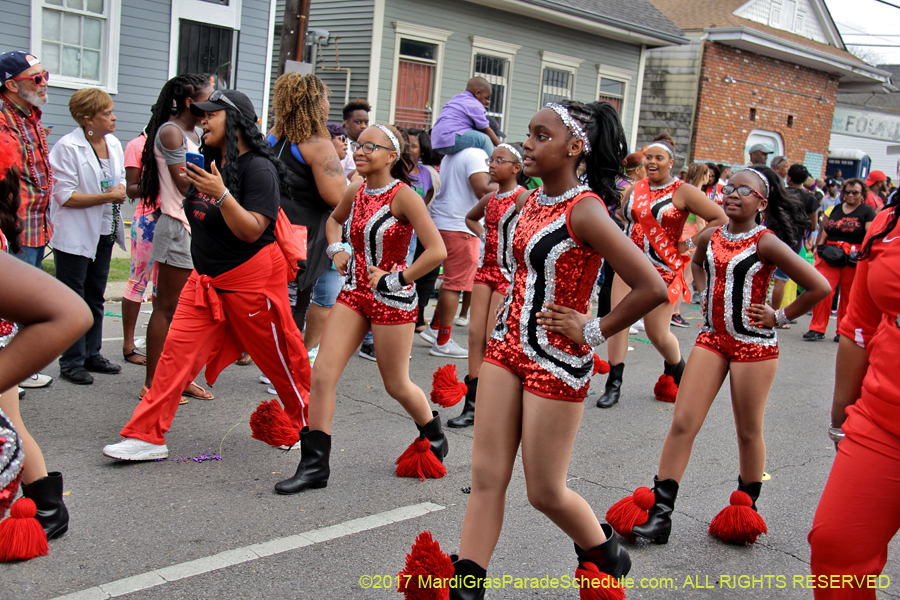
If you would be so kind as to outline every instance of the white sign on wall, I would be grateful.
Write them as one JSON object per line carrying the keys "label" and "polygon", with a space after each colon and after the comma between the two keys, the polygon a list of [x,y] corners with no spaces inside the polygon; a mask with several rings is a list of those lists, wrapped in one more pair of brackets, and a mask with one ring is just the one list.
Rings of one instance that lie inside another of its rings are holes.
{"label": "white sign on wall", "polygon": [[900,141],[900,116],[893,116],[878,112],[837,106],[834,111],[832,127],[832,132],[851,136],[890,141]]}

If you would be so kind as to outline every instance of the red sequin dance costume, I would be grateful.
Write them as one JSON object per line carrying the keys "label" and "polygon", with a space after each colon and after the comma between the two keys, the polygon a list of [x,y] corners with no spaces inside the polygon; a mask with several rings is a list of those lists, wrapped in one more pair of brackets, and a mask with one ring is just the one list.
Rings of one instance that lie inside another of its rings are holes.
{"label": "red sequin dance costume", "polygon": [[581,403],[587,395],[593,368],[593,352],[590,346],[573,342],[566,336],[544,330],[537,322],[536,313],[543,310],[546,304],[553,303],[586,313],[602,261],[600,254],[573,237],[569,222],[572,208],[586,197],[599,198],[586,186],[579,186],[555,198],[545,196],[542,187],[533,191],[521,211],[512,240],[513,268],[512,290],[506,298],[502,314],[488,344],[484,360],[510,371],[521,379],[524,390],[543,397]]}
{"label": "red sequin dance costume", "polygon": [[696,345],[707,349],[732,362],[749,362],[774,359],[780,354],[774,330],[750,325],[750,320],[745,311],[753,304],[764,304],[769,284],[775,269],[775,265],[763,263],[758,255],[758,242],[763,235],[772,232],[761,225],[743,234],[730,234],[725,224],[714,232],[708,244],[704,265],[707,276],[707,284],[704,293],[706,300],[703,328],[696,341]]}
{"label": "red sequin dance costume", "polygon": [[391,212],[391,204],[397,192],[407,185],[396,180],[382,188],[371,190],[363,185],[358,190],[349,216],[344,225],[345,236],[353,246],[353,254],[347,266],[347,280],[337,300],[360,314],[374,324],[391,325],[416,322],[418,305],[417,294],[412,283],[399,292],[383,292],[373,289],[369,284],[368,266],[372,265],[390,273],[396,265],[401,271],[407,267],[406,259],[413,230],[412,223],[398,220]]}
{"label": "red sequin dance costume", "polygon": [[[17,325],[11,321],[0,319],[0,349],[5,348],[12,340],[18,329]],[[8,247],[6,238],[4,234],[0,231],[0,252],[4,253],[8,252]]]}
{"label": "red sequin dance costume", "polygon": [[[677,247],[677,242],[681,240],[683,229],[689,213],[676,207],[672,201],[676,190],[686,182],[677,179],[661,187],[649,186],[651,212],[673,246]],[[641,249],[651,262],[667,285],[671,285],[676,275],[672,270],[657,253],[647,238],[637,215],[634,211],[634,192],[626,205],[629,218],[625,221],[631,224],[630,238]]]}
{"label": "red sequin dance costume", "polygon": [[523,189],[520,185],[513,190],[502,194],[494,191],[485,208],[485,242],[483,255],[474,282],[486,285],[504,296],[512,279],[512,270],[511,241],[517,219],[515,203],[518,195]]}

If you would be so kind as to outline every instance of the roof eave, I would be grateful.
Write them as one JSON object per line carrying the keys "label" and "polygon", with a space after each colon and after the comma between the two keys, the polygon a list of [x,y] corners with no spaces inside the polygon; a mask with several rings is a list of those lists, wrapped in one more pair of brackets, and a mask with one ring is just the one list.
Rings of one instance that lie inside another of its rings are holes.
{"label": "roof eave", "polygon": [[840,79],[839,92],[866,92],[883,93],[891,90],[890,73],[864,63],[844,58],[748,27],[721,27],[719,28],[706,28],[704,32],[708,41],[721,43],[762,55],[837,75]]}
{"label": "roof eave", "polygon": [[527,16],[573,29],[579,30],[609,38],[636,44],[643,44],[649,47],[657,47],[688,44],[689,40],[683,36],[666,33],[636,24],[600,16],[549,0],[465,0],[479,5]]}

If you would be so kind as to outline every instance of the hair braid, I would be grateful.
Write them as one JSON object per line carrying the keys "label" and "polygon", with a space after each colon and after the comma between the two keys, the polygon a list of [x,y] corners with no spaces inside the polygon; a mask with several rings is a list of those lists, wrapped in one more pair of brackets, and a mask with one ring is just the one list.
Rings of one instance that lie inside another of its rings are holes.
{"label": "hair braid", "polygon": [[304,75],[294,72],[284,74],[276,81],[274,89],[274,101],[275,123],[272,133],[279,140],[286,139],[292,144],[300,144],[306,142],[315,135],[320,135],[328,139],[331,137],[326,126],[327,117],[322,110],[321,100],[329,93],[328,89],[315,74]]}

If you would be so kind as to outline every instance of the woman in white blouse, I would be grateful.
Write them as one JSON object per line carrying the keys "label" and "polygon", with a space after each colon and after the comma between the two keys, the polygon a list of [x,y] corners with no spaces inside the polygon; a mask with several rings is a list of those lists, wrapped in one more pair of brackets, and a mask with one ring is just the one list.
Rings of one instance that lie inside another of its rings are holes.
{"label": "woman in white blouse", "polygon": [[91,384],[94,380],[89,372],[113,374],[120,372],[121,367],[108,361],[101,354],[104,293],[110,266],[113,244],[118,243],[124,250],[124,234],[120,208],[126,197],[124,156],[121,144],[112,134],[116,126],[112,98],[100,89],[87,88],[76,91],[69,100],[69,110],[78,127],[60,139],[51,149],[50,158],[54,181],[50,214],[54,229],[50,244],[53,249],[57,278],[81,296],[90,307],[94,320],[93,327],[60,356],[61,377],[75,384]]}

